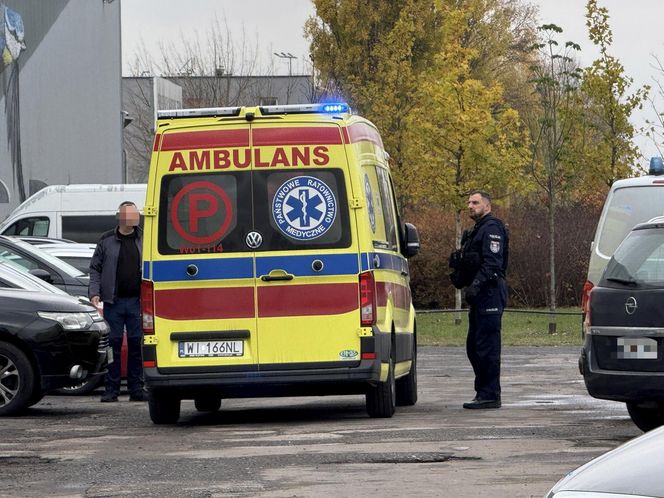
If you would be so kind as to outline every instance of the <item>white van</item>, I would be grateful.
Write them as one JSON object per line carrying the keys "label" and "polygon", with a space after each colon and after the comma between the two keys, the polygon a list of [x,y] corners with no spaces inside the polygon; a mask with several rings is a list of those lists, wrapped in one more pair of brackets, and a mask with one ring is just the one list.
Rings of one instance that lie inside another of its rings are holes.
{"label": "white van", "polygon": [[664,215],[664,163],[661,157],[652,157],[650,163],[649,174],[645,176],[620,180],[613,184],[608,194],[602,211],[591,247],[591,254],[587,278],[583,288],[582,305],[583,311],[587,312],[588,297],[592,289],[598,282],[608,262],[618,246],[636,224],[646,222],[655,217]]}
{"label": "white van", "polygon": [[116,214],[119,204],[126,200],[133,201],[141,212],[145,204],[146,184],[78,184],[76,185],[54,185],[48,186],[31,196],[14,210],[0,225],[0,234],[15,236],[37,236],[55,238],[66,238],[77,242],[96,243],[102,233],[116,226]]}

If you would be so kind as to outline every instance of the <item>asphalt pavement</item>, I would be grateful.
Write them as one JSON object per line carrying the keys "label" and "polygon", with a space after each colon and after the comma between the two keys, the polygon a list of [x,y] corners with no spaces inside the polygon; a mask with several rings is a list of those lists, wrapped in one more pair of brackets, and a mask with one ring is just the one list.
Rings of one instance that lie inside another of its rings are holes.
{"label": "asphalt pavement", "polygon": [[155,426],[150,421],[146,403],[129,402],[125,392],[118,403],[99,403],[99,393],[84,397],[48,396],[21,417],[0,418],[0,497],[113,497],[117,496],[170,497],[268,496],[277,497],[439,496],[444,497],[542,497],[557,480],[581,464],[641,433],[632,423],[623,404],[593,399],[587,394],[577,368],[578,348],[505,348],[503,352],[503,407],[498,410],[463,410],[462,403],[472,398],[473,374],[462,348],[422,347],[419,352],[419,402],[413,407],[399,407],[392,419],[372,419],[367,416],[363,396],[223,400],[219,413],[197,413],[191,401],[183,401],[181,421],[175,426]]}

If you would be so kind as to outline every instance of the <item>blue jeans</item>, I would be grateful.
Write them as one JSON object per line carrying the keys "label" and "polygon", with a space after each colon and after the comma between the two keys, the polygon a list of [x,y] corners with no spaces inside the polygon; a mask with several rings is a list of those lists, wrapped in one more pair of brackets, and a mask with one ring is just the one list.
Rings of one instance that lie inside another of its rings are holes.
{"label": "blue jeans", "polygon": [[142,391],[143,387],[142,346],[143,339],[141,326],[140,305],[139,296],[130,298],[116,298],[114,303],[104,303],[104,316],[110,327],[109,341],[113,351],[114,361],[108,367],[108,372],[105,377],[106,391],[118,394],[120,390],[121,372],[121,350],[124,331],[126,327],[128,349],[127,362],[127,386],[130,394]]}

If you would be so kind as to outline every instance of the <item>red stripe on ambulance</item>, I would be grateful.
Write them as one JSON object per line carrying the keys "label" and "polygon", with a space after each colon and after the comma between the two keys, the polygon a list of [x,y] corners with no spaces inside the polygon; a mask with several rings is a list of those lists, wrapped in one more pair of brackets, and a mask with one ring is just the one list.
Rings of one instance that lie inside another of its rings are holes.
{"label": "red stripe on ambulance", "polygon": [[355,143],[363,141],[369,141],[383,148],[382,140],[377,130],[366,124],[361,122],[359,123],[354,123],[348,127],[348,133],[351,143]]}
{"label": "red stripe on ambulance", "polygon": [[376,281],[377,306],[382,307],[386,307],[388,300],[388,296],[392,295],[392,301],[395,307],[401,309],[408,310],[410,309],[411,295],[410,287],[390,282],[386,282]]}
{"label": "red stripe on ambulance", "polygon": [[177,133],[167,133],[163,134],[160,150],[164,151],[194,149],[240,147],[249,147],[249,129],[238,129],[236,130],[219,130]]}
{"label": "red stripe on ambulance", "polygon": [[231,288],[202,288],[155,290],[155,315],[160,318],[175,320],[227,319],[234,318],[251,318],[255,316],[254,303],[254,292],[253,287],[235,287]]}
{"label": "red stripe on ambulance", "polygon": [[287,285],[258,287],[258,317],[266,317],[306,316],[319,315],[331,315],[347,313],[359,309],[359,292],[357,283],[344,283],[338,284]]}
{"label": "red stripe on ambulance", "polygon": [[276,146],[299,145],[340,145],[343,143],[339,128],[335,127],[282,127],[278,128],[254,128],[252,134],[253,146]]}

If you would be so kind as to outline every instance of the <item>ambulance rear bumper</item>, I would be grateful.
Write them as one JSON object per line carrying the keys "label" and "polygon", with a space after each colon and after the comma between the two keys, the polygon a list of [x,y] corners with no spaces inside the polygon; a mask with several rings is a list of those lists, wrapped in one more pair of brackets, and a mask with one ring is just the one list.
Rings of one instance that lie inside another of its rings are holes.
{"label": "ambulance rear bumper", "polygon": [[291,364],[258,366],[192,367],[145,368],[144,373],[146,389],[153,391],[167,391],[184,399],[191,399],[203,393],[216,392],[220,397],[232,398],[268,396],[322,395],[364,393],[370,384],[375,384],[380,378],[381,366],[380,359],[359,361],[331,362],[320,364]]}

